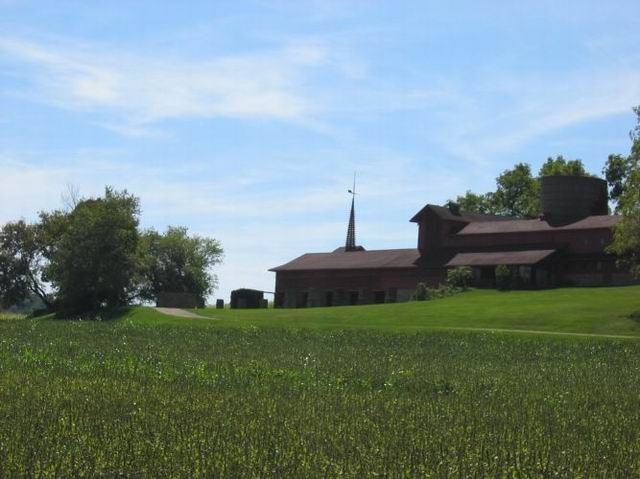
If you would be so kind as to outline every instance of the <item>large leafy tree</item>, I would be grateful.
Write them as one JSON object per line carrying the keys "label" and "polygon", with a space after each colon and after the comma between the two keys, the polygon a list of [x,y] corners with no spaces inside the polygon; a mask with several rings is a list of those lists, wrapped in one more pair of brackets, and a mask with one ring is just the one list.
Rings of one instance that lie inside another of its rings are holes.
{"label": "large leafy tree", "polygon": [[[618,262],[623,266],[629,267],[631,271],[636,277],[640,277],[640,107],[633,109],[637,115],[637,125],[631,133],[632,145],[630,155],[626,158],[619,155],[610,155],[605,171],[608,180],[610,180],[609,173],[618,167],[623,171],[615,177],[615,181],[609,182],[610,188],[617,194],[614,198],[617,202],[616,210],[623,215],[622,219],[615,229],[613,242],[608,249],[618,256]],[[618,166],[613,165],[619,161]],[[612,156],[616,157],[612,162]]]}
{"label": "large leafy tree", "polygon": [[48,234],[47,255],[49,262],[44,273],[57,291],[58,300],[63,307],[86,310],[124,305],[136,296],[139,279],[140,257],[138,224],[139,220],[139,199],[125,191],[121,192],[106,187],[104,197],[81,200],[69,214],[57,212],[43,216],[43,223]]}
{"label": "large leafy tree", "polygon": [[29,224],[22,220],[5,224],[0,231],[0,306],[7,308],[18,304],[36,295],[46,306],[52,306],[52,299],[47,290],[43,273],[44,267],[46,263],[44,255],[45,250],[43,240],[42,228],[35,224]]}
{"label": "large leafy tree", "polygon": [[592,176],[586,169],[583,163],[580,159],[570,160],[565,159],[562,155],[557,155],[556,158],[549,157],[539,170],[538,177],[547,176],[579,176],[583,177],[588,176]]}
{"label": "large leafy tree", "polygon": [[537,216],[540,211],[539,197],[540,191],[540,177],[551,175],[578,176],[591,176],[586,170],[581,160],[567,160],[561,154],[555,158],[549,157],[539,170],[537,178],[533,176],[530,165],[523,163],[518,163],[511,169],[503,171],[496,179],[496,191],[483,194],[476,194],[468,190],[464,196],[458,196],[455,201],[463,211],[490,214],[496,214],[523,218]]}
{"label": "large leafy tree", "polygon": [[494,193],[480,194],[476,194],[469,190],[468,189],[464,196],[458,196],[455,201],[459,206],[462,211],[489,214],[494,214],[496,211],[495,202],[493,197]]}
{"label": "large leafy tree", "polygon": [[622,199],[627,183],[632,183],[631,177],[640,166],[640,106],[633,109],[637,117],[637,123],[634,129],[630,132],[630,136],[632,143],[630,154],[626,156],[618,154],[610,154],[603,170],[603,174],[608,182],[609,188],[609,197],[614,202],[616,212],[621,212],[622,206]]}
{"label": "large leafy tree", "polygon": [[186,228],[170,228],[163,235],[152,230],[140,234],[139,227],[140,206],[138,198],[124,191],[118,191],[107,187],[102,197],[83,199],[74,194],[66,209],[40,213],[39,223],[31,224],[21,221],[6,224],[0,230],[0,307],[10,307],[37,296],[46,306],[82,311],[124,305],[138,298],[154,300],[161,291],[196,293],[202,302],[216,287],[216,278],[210,269],[222,259],[222,248],[217,240],[189,235]]}
{"label": "large leafy tree", "polygon": [[513,169],[504,171],[496,180],[497,186],[496,192],[493,195],[496,213],[508,216],[519,217],[526,217],[535,216],[539,211],[539,183],[533,176],[529,165],[525,163],[520,163],[515,165]]}
{"label": "large leafy tree", "polygon": [[211,271],[212,267],[222,261],[223,249],[217,240],[189,234],[187,228],[181,227],[169,227],[163,235],[152,229],[144,233],[142,241],[145,258],[144,283],[141,292],[141,298],[154,301],[161,292],[183,292],[196,294],[200,303],[204,304],[207,296],[212,293],[217,283],[216,277]]}

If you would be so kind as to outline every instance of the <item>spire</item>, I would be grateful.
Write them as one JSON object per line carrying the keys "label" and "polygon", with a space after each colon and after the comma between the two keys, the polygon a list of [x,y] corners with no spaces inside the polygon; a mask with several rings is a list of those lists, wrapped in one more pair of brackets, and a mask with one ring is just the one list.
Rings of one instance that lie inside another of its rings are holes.
{"label": "spire", "polygon": [[352,193],[352,202],[349,222],[346,241],[345,247],[345,251],[352,251],[356,250],[355,231],[355,193]]}
{"label": "spire", "polygon": [[346,241],[344,251],[348,252],[353,251],[362,251],[365,249],[360,246],[356,246],[355,217],[355,206],[356,184],[356,173],[354,172],[353,188],[347,191],[352,195],[352,201],[349,222]]}

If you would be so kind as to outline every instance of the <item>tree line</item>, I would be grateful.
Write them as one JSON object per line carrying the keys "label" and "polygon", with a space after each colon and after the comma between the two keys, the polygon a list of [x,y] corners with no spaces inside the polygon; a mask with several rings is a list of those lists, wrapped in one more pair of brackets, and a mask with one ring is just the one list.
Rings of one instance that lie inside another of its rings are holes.
{"label": "tree line", "polygon": [[[566,159],[561,154],[554,158],[549,157],[534,176],[530,165],[526,163],[518,163],[511,169],[503,171],[496,179],[496,187],[495,191],[480,194],[469,191],[449,202],[458,204],[463,211],[502,215],[523,218],[529,218],[538,216],[540,212],[539,196],[540,192],[540,178],[544,176],[560,175],[565,176],[595,176],[588,172],[580,159]],[[640,106],[633,109],[639,119],[636,126],[630,133],[632,145],[630,155],[610,154],[601,172],[608,184],[609,196],[616,213],[622,211],[622,201],[625,190],[631,185],[633,173],[638,168],[640,152],[639,138],[640,132]]]}
{"label": "tree line", "polygon": [[[628,267],[636,277],[640,277],[640,106],[633,109],[637,120],[635,127],[630,131],[631,149],[628,155],[610,154],[602,170],[602,174],[608,185],[609,196],[614,212],[622,215],[622,219],[615,229],[613,243],[608,247],[609,252],[616,254],[621,265]],[[526,163],[518,163],[512,169],[506,170],[497,177],[495,191],[479,194],[469,191],[449,203],[457,203],[462,211],[510,216],[518,218],[534,218],[540,214],[540,177],[552,175],[577,176],[594,176],[586,170],[581,160],[569,160],[560,155],[554,158],[550,157],[541,167],[537,176],[533,176],[531,166]]]}
{"label": "tree line", "polygon": [[142,230],[140,226],[140,199],[126,192],[106,187],[103,196],[79,199],[73,194],[67,208],[40,212],[37,221],[30,223],[20,220],[5,224],[0,230],[0,306],[6,308],[20,303],[31,297],[37,297],[48,309],[82,312],[127,305],[137,301],[155,301],[160,291],[194,293],[202,305],[215,288],[217,280],[210,268],[222,261],[223,249],[217,240],[189,234],[185,227],[168,227],[164,234],[152,229]]}

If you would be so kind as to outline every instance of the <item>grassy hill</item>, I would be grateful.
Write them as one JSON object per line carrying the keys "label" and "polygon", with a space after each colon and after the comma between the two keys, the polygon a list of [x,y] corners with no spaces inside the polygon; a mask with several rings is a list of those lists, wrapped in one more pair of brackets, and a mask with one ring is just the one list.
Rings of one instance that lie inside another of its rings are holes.
{"label": "grassy hill", "polygon": [[461,328],[470,329],[534,331],[607,335],[640,336],[640,321],[631,316],[640,311],[640,286],[626,287],[594,288],[573,288],[537,291],[498,292],[491,290],[475,290],[448,298],[424,302],[346,307],[298,309],[242,310],[218,310],[210,308],[193,311],[200,315],[212,318],[218,321],[188,320],[165,316],[152,310],[138,309],[128,314],[135,321],[173,324],[192,321],[211,326],[253,326],[319,329],[323,330],[363,328],[391,331],[412,331]]}

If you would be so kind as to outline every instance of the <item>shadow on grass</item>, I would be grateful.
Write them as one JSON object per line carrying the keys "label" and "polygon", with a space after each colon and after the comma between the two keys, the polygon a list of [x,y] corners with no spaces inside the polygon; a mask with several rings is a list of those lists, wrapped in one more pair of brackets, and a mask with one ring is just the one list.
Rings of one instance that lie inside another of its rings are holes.
{"label": "shadow on grass", "polygon": [[45,310],[36,311],[29,316],[28,319],[33,319],[49,317],[49,319],[64,321],[112,321],[118,319],[132,310],[132,307],[126,306],[122,307],[93,310],[81,310],[67,309],[55,311]]}

